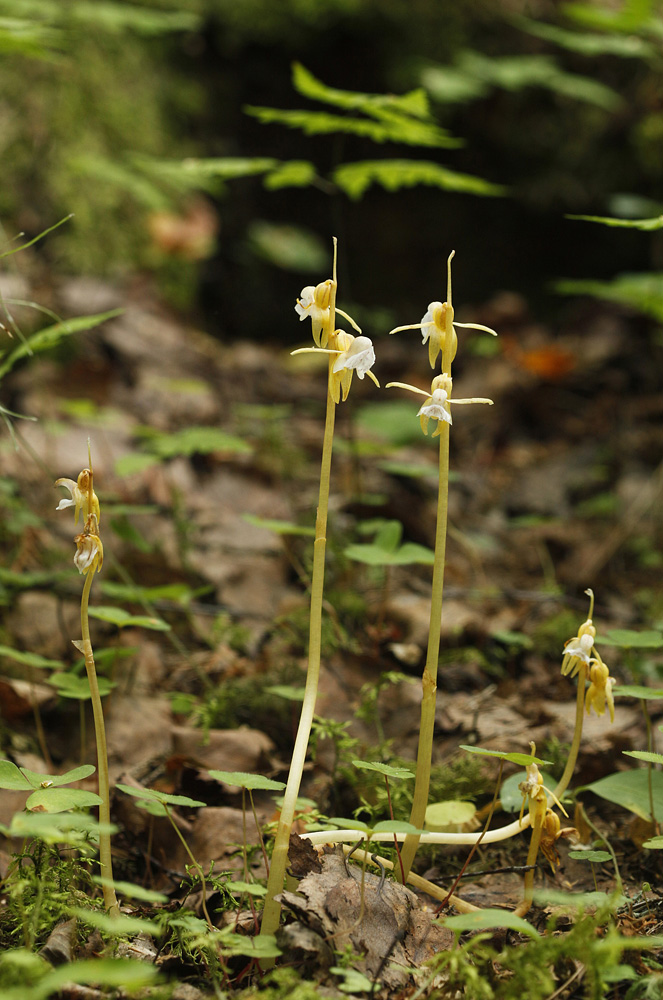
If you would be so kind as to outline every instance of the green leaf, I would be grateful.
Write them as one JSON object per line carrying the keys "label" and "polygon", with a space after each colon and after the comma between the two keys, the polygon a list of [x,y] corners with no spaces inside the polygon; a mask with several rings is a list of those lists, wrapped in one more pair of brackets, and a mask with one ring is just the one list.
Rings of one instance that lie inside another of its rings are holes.
{"label": "green leaf", "polygon": [[543,906],[551,905],[584,910],[589,907],[596,908],[604,907],[608,904],[612,904],[615,908],[629,901],[623,896],[614,894],[611,896],[601,891],[595,891],[583,893],[571,893],[549,888],[534,891],[534,901]]}
{"label": "green leaf", "polygon": [[596,105],[608,111],[613,111],[621,107],[623,100],[617,92],[589,76],[566,72],[558,66],[553,57],[546,55],[521,55],[498,58],[484,55],[473,50],[465,50],[458,59],[458,66],[462,71],[491,85],[510,91],[517,91],[529,87],[540,87],[576,100]]}
{"label": "green leaf", "polygon": [[171,626],[161,619],[147,616],[135,616],[120,608],[109,606],[97,606],[89,608],[89,617],[115,625],[121,628],[130,626],[137,627],[142,627],[157,631],[170,631]]}
{"label": "green leaf", "polygon": [[232,892],[245,893],[252,896],[261,897],[267,895],[267,890],[264,885],[257,883],[250,883],[243,881],[230,881],[225,883],[225,888]]}
{"label": "green leaf", "polygon": [[282,535],[299,535],[309,537],[315,537],[315,528],[310,526],[303,526],[287,521],[260,517],[256,515],[246,513],[242,515],[242,519],[251,524]]}
{"label": "green leaf", "polygon": [[651,819],[650,811],[649,780],[651,779],[656,820],[663,821],[663,772],[643,768],[617,772],[577,789],[578,792],[589,791],[607,800],[617,804],[646,820]]}
{"label": "green leaf", "polygon": [[505,194],[505,188],[471,175],[456,172],[434,162],[419,160],[385,159],[343,164],[333,172],[333,180],[351,199],[359,199],[371,185],[378,184],[390,192],[423,184],[451,191],[487,196],[497,196]]}
{"label": "green leaf", "polygon": [[663,836],[656,836],[651,838],[645,842],[643,842],[642,846],[648,849],[663,849]]}
{"label": "green leaf", "polygon": [[122,478],[139,474],[156,465],[159,463],[159,459],[156,455],[140,453],[130,453],[117,459],[115,463],[114,470],[117,476]]}
{"label": "green leaf", "polygon": [[555,25],[533,20],[519,16],[515,21],[520,28],[535,36],[551,42],[571,51],[590,57],[611,54],[619,57],[645,59],[652,57],[657,50],[643,39],[633,35],[624,36],[593,33],[584,33],[561,28]]}
{"label": "green leaf", "polygon": [[458,800],[450,800],[428,804],[425,813],[425,828],[430,831],[442,831],[462,828],[469,829],[466,825],[472,821],[476,814],[476,806],[470,802]]}
{"label": "green leaf", "polygon": [[[76,700],[86,701],[91,699],[91,693],[87,676],[79,676],[69,673],[52,674],[47,683],[55,687],[61,697]],[[102,676],[97,678],[100,697],[106,697],[117,684]]]}
{"label": "green leaf", "polygon": [[376,823],[371,829],[373,833],[388,833],[403,834],[407,835],[412,834],[419,835],[425,832],[407,821],[389,820],[384,820]]}
{"label": "green leaf", "polygon": [[569,852],[568,856],[574,860],[586,860],[593,863],[599,863],[608,861],[612,858],[609,852],[598,850],[575,850]]}
{"label": "green leaf", "polygon": [[189,457],[195,454],[208,454],[218,452],[248,454],[252,452],[251,446],[244,440],[215,427],[202,426],[198,427],[187,427],[170,434],[155,432],[150,428],[143,431],[147,449],[163,459],[168,459],[181,456]]}
{"label": "green leaf", "polygon": [[279,167],[280,160],[263,157],[246,158],[232,157],[199,159],[194,157],[183,160],[167,160],[141,155],[133,157],[133,162],[144,172],[184,193],[195,189],[217,190],[227,181],[265,174]]}
{"label": "green leaf", "polygon": [[48,659],[39,655],[34,653],[16,650],[12,647],[0,645],[0,656],[5,657],[21,664],[38,669],[57,669],[63,667],[62,661]]}
{"label": "green leaf", "polygon": [[353,766],[360,770],[365,770],[377,772],[389,778],[400,779],[410,779],[414,778],[414,774],[410,769],[402,767],[394,767],[390,765],[379,762],[352,760]]}
{"label": "green leaf", "polygon": [[271,935],[263,935],[255,937],[248,937],[237,934],[228,934],[223,937],[221,948],[224,955],[242,955],[257,960],[262,959],[279,958],[283,953],[277,946],[275,937]]}
{"label": "green leaf", "polygon": [[26,768],[21,768],[23,773],[31,783],[32,788],[38,788],[45,782],[49,782],[49,787],[58,787],[82,780],[94,773],[96,769],[94,765],[88,764],[84,764],[70,770],[61,775],[57,775],[45,774],[34,772]]}
{"label": "green leaf", "polygon": [[277,697],[281,697],[294,702],[303,702],[305,695],[305,688],[286,685],[273,685],[265,689],[267,693],[276,695]]}
{"label": "green leaf", "polygon": [[552,762],[540,759],[530,754],[526,754],[518,752],[508,752],[487,750],[471,746],[461,745],[459,748],[471,753],[495,757],[521,766],[526,767],[534,763],[538,766],[550,766]]}
{"label": "green leaf", "polygon": [[244,111],[264,124],[277,124],[302,131],[306,136],[341,133],[366,138],[376,143],[391,142],[402,144],[427,147],[456,148],[462,143],[431,122],[424,122],[396,114],[390,118],[384,117],[379,121],[333,114],[325,111],[292,110],[253,106],[244,106]]}
{"label": "green leaf", "polygon": [[26,801],[26,808],[31,812],[61,813],[72,809],[85,808],[100,805],[103,800],[95,793],[80,789],[51,787],[39,789],[33,792]]}
{"label": "green leaf", "polygon": [[237,786],[252,790],[268,790],[272,791],[283,790],[287,786],[282,782],[273,780],[260,775],[243,772],[230,772],[218,770],[211,770],[207,772],[211,777],[230,785]]}
{"label": "green leaf", "polygon": [[292,160],[281,163],[266,175],[263,182],[265,188],[269,190],[278,190],[288,187],[306,187],[314,183],[318,178],[314,165],[307,161]]}
{"label": "green leaf", "polygon": [[115,880],[97,876],[93,876],[93,881],[100,886],[114,887],[118,893],[125,897],[138,900],[143,902],[158,903],[162,904],[168,902],[168,897],[162,893],[133,883],[120,880]]}
{"label": "green leaf", "polygon": [[412,478],[433,478],[437,480],[438,476],[438,471],[437,467],[431,464],[419,464],[403,461],[391,460],[387,460],[378,463],[378,467],[383,471],[391,475]]}
{"label": "green leaf", "polygon": [[474,912],[442,918],[439,922],[444,926],[459,932],[488,930],[498,928],[514,930],[533,938],[540,937],[539,933],[530,923],[511,912],[497,909],[488,908]]}
{"label": "green leaf", "polygon": [[663,634],[657,630],[649,630],[637,631],[625,629],[614,629],[601,636],[597,641],[602,645],[615,646],[626,649],[634,649],[641,648],[652,649],[663,648]]}
{"label": "green leaf", "polygon": [[643,231],[654,231],[663,228],[663,215],[652,218],[642,219],[628,219],[609,217],[582,215],[565,215],[567,219],[598,223],[609,227],[622,228],[631,228]]}
{"label": "green leaf", "polygon": [[663,698],[663,689],[650,688],[642,685],[618,685],[613,688],[613,696],[633,697],[645,700],[657,700]]}
{"label": "green leaf", "polygon": [[19,360],[26,356],[47,350],[55,346],[62,339],[73,334],[91,329],[105,322],[122,314],[123,310],[115,309],[102,314],[80,317],[65,321],[61,321],[34,334],[18,345],[6,355],[0,364],[0,379],[10,371]]}
{"label": "green leaf", "polygon": [[0,788],[14,790],[31,791],[34,787],[14,763],[4,759],[0,761]]}
{"label": "green leaf", "polygon": [[624,755],[626,755],[649,763],[658,764],[663,764],[663,754],[646,751],[623,751]]}
{"label": "green leaf", "polygon": [[643,274],[628,273],[619,275],[610,281],[578,280],[563,279],[554,283],[553,289],[561,295],[585,295],[614,302],[650,316],[659,322],[663,322],[663,274],[659,272],[648,272]]}
{"label": "green leaf", "polygon": [[341,977],[343,981],[337,985],[338,990],[342,992],[352,994],[364,992],[373,992],[375,984],[362,972],[350,967],[345,967],[333,966],[329,968],[330,973]]}
{"label": "green leaf", "polygon": [[36,838],[50,844],[65,843],[85,847],[90,836],[98,837],[101,832],[113,833],[117,832],[117,827],[107,824],[100,824],[92,817],[84,813],[70,813],[20,812],[14,814],[9,829],[9,835],[18,838]]}
{"label": "green leaf", "polygon": [[68,911],[83,923],[96,928],[105,933],[120,936],[136,935],[141,933],[159,936],[162,932],[162,928],[158,922],[136,917],[122,915],[114,917],[98,910],[93,910],[80,907],[71,907]]}
{"label": "green leaf", "polygon": [[158,969],[146,962],[113,957],[105,959],[89,959],[66,963],[45,973],[34,985],[29,986],[25,983],[17,988],[7,987],[3,994],[3,1000],[43,1000],[61,994],[66,985],[73,983],[83,985],[117,987],[123,991],[132,991],[159,981]]}
{"label": "green leaf", "polygon": [[115,787],[120,790],[133,797],[146,801],[150,800],[164,804],[176,806],[184,806],[194,808],[205,807],[207,803],[185,796],[165,793],[155,789],[137,788],[118,783]]}
{"label": "green leaf", "polygon": [[273,266],[286,270],[307,273],[317,273],[326,269],[328,258],[328,247],[317,234],[308,229],[290,224],[277,224],[258,219],[250,223],[247,232],[247,238],[249,245],[255,254]]}
{"label": "green leaf", "polygon": [[400,95],[363,93],[337,89],[326,85],[314,77],[302,64],[295,62],[293,66],[293,86],[302,96],[348,110],[360,111],[378,118],[388,112],[412,116],[425,120],[430,118],[430,110],[425,92],[419,89]]}

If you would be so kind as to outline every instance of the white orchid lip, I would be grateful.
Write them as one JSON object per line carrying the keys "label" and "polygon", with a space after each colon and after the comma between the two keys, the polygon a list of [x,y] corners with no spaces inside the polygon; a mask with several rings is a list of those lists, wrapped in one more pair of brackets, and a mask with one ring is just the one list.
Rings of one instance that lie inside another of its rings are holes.
{"label": "white orchid lip", "polygon": [[344,369],[355,369],[359,378],[363,379],[366,374],[370,374],[370,370],[375,363],[375,354],[372,342],[368,337],[361,336],[354,338],[349,348],[340,354],[333,366],[333,372],[337,373]]}
{"label": "white orchid lip", "polygon": [[424,416],[440,421],[445,421],[451,424],[452,420],[451,414],[447,407],[449,401],[447,391],[443,389],[436,389],[433,393],[429,402],[423,404],[418,412],[417,416]]}

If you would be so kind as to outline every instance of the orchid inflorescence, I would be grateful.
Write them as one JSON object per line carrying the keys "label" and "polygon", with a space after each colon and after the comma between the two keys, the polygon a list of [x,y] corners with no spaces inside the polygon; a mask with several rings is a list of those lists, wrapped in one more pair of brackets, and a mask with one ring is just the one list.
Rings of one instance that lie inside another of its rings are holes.
{"label": "orchid inflorescence", "polygon": [[[296,349],[292,354],[309,353],[326,353],[334,358],[329,375],[329,390],[334,403],[347,400],[354,370],[362,381],[366,373],[379,388],[379,382],[371,370],[376,360],[371,339],[362,335],[361,329],[349,315],[335,306],[336,283],[334,279],[329,279],[314,286],[308,286],[303,289],[295,307],[300,319],[311,318],[312,333],[316,347]],[[332,332],[332,306],[336,315],[342,315],[360,336],[336,329]]]}
{"label": "orchid inflorescence", "polygon": [[57,479],[54,485],[66,487],[71,497],[61,499],[56,509],[63,510],[74,507],[74,524],[78,523],[79,515],[83,516],[83,531],[74,537],[76,548],[74,563],[79,571],[85,578],[81,599],[81,624],[82,640],[73,640],[74,647],[83,654],[90,690],[95,729],[98,771],[99,793],[102,802],[99,808],[99,821],[106,828],[99,833],[99,848],[100,862],[105,880],[103,888],[104,904],[112,915],[117,915],[119,911],[112,879],[112,865],[110,835],[108,831],[110,820],[110,787],[104,719],[89,629],[88,606],[91,587],[95,572],[101,570],[103,562],[103,546],[99,532],[101,514],[99,501],[93,487],[93,475],[88,441],[89,466],[80,472],[76,481],[66,478]]}

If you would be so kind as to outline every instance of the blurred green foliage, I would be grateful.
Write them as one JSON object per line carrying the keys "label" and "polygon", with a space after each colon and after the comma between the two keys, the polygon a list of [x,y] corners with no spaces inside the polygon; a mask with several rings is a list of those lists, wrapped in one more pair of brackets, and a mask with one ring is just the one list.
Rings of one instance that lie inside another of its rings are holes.
{"label": "blurred green foliage", "polygon": [[[111,274],[145,268],[160,273],[180,303],[196,280],[197,263],[215,252],[222,213],[221,250],[233,285],[238,267],[250,264],[255,274],[237,289],[237,298],[248,302],[270,269],[312,270],[305,248],[347,216],[346,227],[365,234],[384,216],[390,191],[426,186],[388,218],[394,246],[407,225],[421,230],[411,266],[419,274],[429,246],[439,243],[439,221],[460,252],[466,222],[487,227],[484,267],[495,251],[502,215],[444,193],[496,194],[502,181],[516,201],[532,210],[604,215],[612,192],[624,190],[659,203],[663,161],[661,11],[656,2],[541,5],[533,18],[528,3],[468,0],[455,4],[392,0],[241,0],[0,0],[0,109],[4,173],[0,212],[8,231],[35,234],[69,211],[75,218],[45,249],[58,264],[81,272]],[[250,331],[241,301],[228,321]],[[369,202],[349,217],[342,195]],[[609,275],[607,255],[596,259],[599,278]],[[283,224],[292,253],[282,259]],[[297,99],[293,98],[289,69],[294,62]],[[420,160],[412,145],[428,149]],[[626,259],[620,270],[636,270]]]}

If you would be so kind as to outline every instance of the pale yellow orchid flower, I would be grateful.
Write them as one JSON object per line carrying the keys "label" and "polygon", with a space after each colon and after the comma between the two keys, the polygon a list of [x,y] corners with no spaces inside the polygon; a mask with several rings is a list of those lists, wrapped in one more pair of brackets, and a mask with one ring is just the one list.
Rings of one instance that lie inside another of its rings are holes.
{"label": "pale yellow orchid flower", "polygon": [[439,436],[444,423],[453,423],[449,404],[480,404],[493,405],[493,401],[487,398],[477,397],[462,399],[451,399],[452,377],[443,373],[432,380],[430,394],[419,388],[406,383],[398,382],[387,383],[387,388],[394,387],[403,388],[420,395],[427,396],[426,402],[421,406],[418,412],[423,433],[428,434],[428,423],[430,419],[437,420],[437,427],[432,436]]}
{"label": "pale yellow orchid flower", "polygon": [[391,330],[391,334],[412,329],[421,329],[423,344],[428,344],[430,366],[434,369],[438,354],[442,353],[444,370],[449,374],[451,364],[455,357],[457,349],[457,338],[456,327],[479,330],[497,336],[496,331],[484,325],[472,323],[461,323],[454,320],[454,310],[452,304],[451,263],[456,251],[452,251],[447,262],[447,300],[443,302],[436,301],[429,303],[428,308],[419,324],[411,324],[397,327]]}

